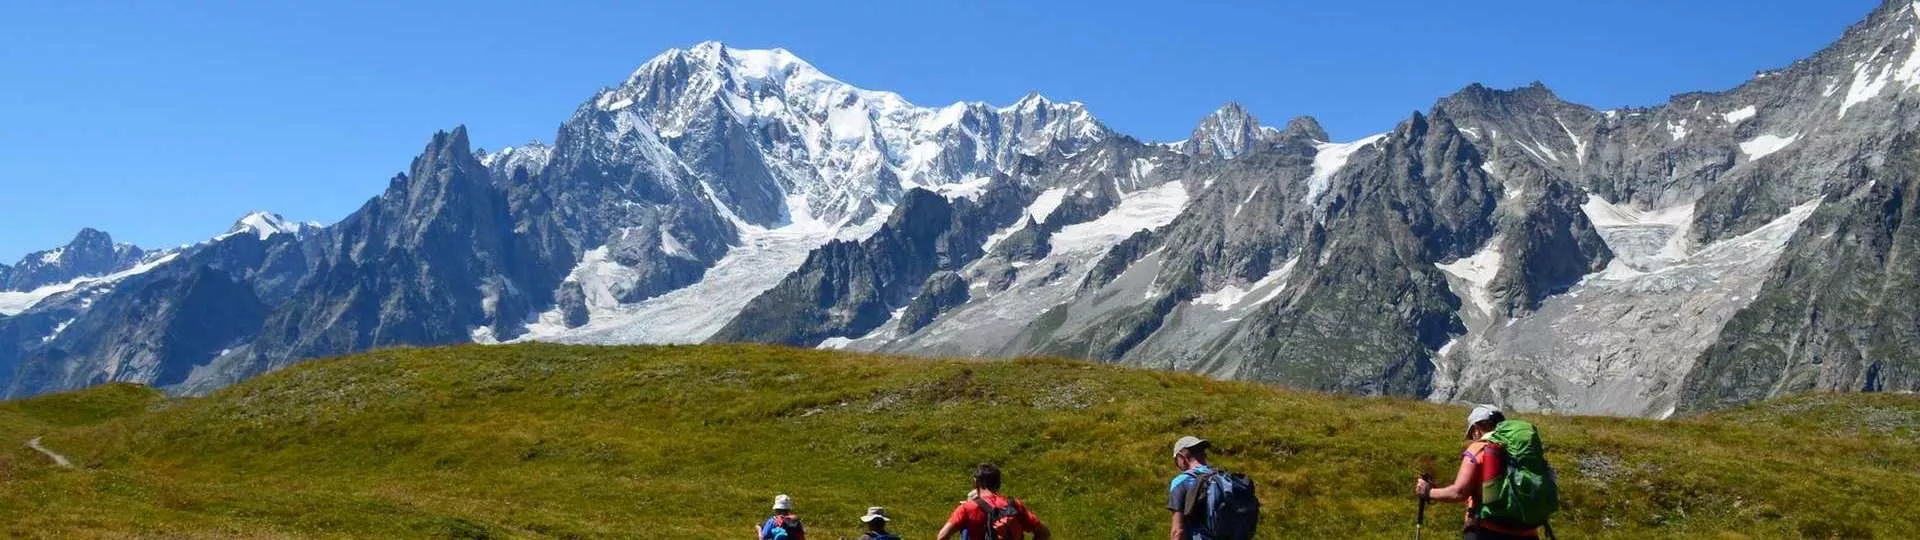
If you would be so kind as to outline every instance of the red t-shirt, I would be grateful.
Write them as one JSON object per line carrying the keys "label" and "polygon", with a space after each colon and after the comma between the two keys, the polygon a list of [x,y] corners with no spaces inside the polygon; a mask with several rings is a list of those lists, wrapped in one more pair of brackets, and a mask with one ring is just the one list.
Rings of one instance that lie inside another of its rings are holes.
{"label": "red t-shirt", "polygon": [[[987,494],[979,497],[996,509],[1005,509],[1010,504],[1015,504],[1016,512],[998,530],[1002,532],[997,538],[1019,539],[1042,523],[1023,503],[1018,503],[998,494]],[[969,500],[959,505],[950,516],[947,523],[959,527],[966,532],[969,539],[985,538],[987,525],[987,513],[973,501]]]}

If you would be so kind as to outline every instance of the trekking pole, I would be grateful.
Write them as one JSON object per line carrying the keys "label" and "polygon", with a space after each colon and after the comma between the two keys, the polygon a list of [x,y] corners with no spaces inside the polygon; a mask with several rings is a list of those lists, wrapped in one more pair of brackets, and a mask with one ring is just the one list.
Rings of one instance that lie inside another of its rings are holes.
{"label": "trekking pole", "polygon": [[[1429,500],[1425,492],[1419,498],[1418,512],[1416,521],[1415,540],[1421,540],[1424,523],[1424,514]],[[1432,473],[1422,473],[1421,479],[1426,480],[1430,487],[1432,482]]]}

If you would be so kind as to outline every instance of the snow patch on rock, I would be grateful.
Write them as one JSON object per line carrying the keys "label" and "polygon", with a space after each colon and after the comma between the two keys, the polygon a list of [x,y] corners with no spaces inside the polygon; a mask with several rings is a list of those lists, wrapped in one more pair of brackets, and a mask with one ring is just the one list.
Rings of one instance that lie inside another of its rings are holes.
{"label": "snow patch on rock", "polygon": [[[1286,288],[1286,282],[1298,261],[1298,257],[1294,257],[1283,264],[1281,268],[1270,272],[1265,276],[1244,288],[1234,285],[1227,285],[1216,291],[1199,295],[1191,303],[1195,305],[1211,306],[1218,311],[1228,311],[1236,308],[1258,306],[1277,298]],[[1249,296],[1260,293],[1258,300],[1249,303],[1245,301]]]}
{"label": "snow patch on rock", "polygon": [[1163,184],[1124,195],[1117,207],[1094,220],[1064,227],[1052,236],[1051,243],[1056,250],[1075,251],[1118,242],[1140,230],[1153,230],[1168,224],[1184,210],[1189,197],[1182,182],[1168,182]]}
{"label": "snow patch on rock", "polygon": [[1310,202],[1316,200],[1329,189],[1333,176],[1343,168],[1355,153],[1385,138],[1387,134],[1379,134],[1348,143],[1323,143],[1316,145],[1317,152],[1313,161],[1313,173],[1309,179],[1308,192],[1303,201]]}
{"label": "snow patch on rock", "polygon": [[1725,122],[1731,125],[1737,125],[1758,115],[1756,106],[1748,106],[1722,115]]}
{"label": "snow patch on rock", "polygon": [[1764,134],[1739,144],[1740,149],[1747,157],[1749,161],[1754,161],[1781,150],[1797,141],[1801,135],[1780,136],[1771,134]]}
{"label": "snow patch on rock", "polygon": [[1041,192],[1029,206],[1026,214],[1037,223],[1045,223],[1047,219],[1062,203],[1069,189],[1065,188],[1054,188]]}
{"label": "snow patch on rock", "polygon": [[1489,287],[1498,274],[1502,259],[1502,253],[1499,246],[1502,239],[1497,237],[1490,240],[1481,250],[1470,256],[1461,258],[1450,263],[1436,264],[1436,267],[1464,283],[1467,289],[1465,295],[1456,289],[1454,293],[1466,300],[1482,314],[1490,316],[1494,315],[1494,305]]}

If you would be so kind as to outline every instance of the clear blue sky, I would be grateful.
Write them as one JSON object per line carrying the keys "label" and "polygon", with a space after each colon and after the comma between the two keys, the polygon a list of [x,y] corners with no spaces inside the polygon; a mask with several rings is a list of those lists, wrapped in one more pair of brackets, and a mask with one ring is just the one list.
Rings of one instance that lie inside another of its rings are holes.
{"label": "clear blue sky", "polygon": [[216,235],[249,209],[272,210],[301,221],[337,222],[382,189],[437,130],[466,123],[477,145],[492,148],[533,139],[550,140],[560,121],[601,86],[613,85],[660,51],[715,38],[737,47],[785,47],[836,77],[863,87],[896,91],[920,105],[977,99],[1005,105],[1031,89],[1057,99],[1082,101],[1107,124],[1146,140],[1182,139],[1199,117],[1233,99],[1276,126],[1294,115],[1312,114],[1342,141],[1379,132],[1472,81],[1505,88],[1542,80],[1568,99],[1599,107],[1658,104],[1675,92],[1729,88],[1764,68],[1779,67],[1820,49],[1878,4],[1871,0],[1487,0],[1442,3],[1431,0],[1182,2],[1117,0],[1094,2],[751,2],[680,0],[668,2],[292,1],[102,2],[82,0],[15,0],[0,10],[0,261],[63,243],[87,225],[148,247],[176,245]]}

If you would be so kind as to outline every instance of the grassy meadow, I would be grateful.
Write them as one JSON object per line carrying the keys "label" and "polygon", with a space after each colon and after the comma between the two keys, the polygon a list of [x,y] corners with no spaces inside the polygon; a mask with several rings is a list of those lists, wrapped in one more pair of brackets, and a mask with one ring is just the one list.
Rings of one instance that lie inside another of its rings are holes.
{"label": "grassy meadow", "polygon": [[[1006,470],[1006,493],[1021,498],[1063,539],[1165,538],[1169,443],[1184,433],[1215,440],[1215,465],[1255,476],[1264,504],[1264,538],[1411,537],[1416,506],[1410,484],[1424,462],[1451,475],[1466,409],[1399,399],[1340,396],[1057,360],[947,361],[754,346],[585,347],[533,344],[390,350],[302,364],[200,398],[170,399],[142,386],[115,385],[0,404],[0,534],[20,537],[743,538],[776,493],[792,494],[814,540],[855,537],[866,506],[886,505],[908,538],[929,538],[968,489],[970,465],[994,461]],[[1920,399],[1909,395],[1808,395],[1675,421],[1535,415],[1563,485],[1556,531],[1564,538],[1920,537]],[[1457,535],[1458,505],[1428,509],[1428,536]],[[78,465],[64,470],[23,444],[39,436]]]}

